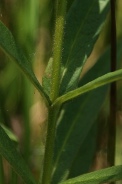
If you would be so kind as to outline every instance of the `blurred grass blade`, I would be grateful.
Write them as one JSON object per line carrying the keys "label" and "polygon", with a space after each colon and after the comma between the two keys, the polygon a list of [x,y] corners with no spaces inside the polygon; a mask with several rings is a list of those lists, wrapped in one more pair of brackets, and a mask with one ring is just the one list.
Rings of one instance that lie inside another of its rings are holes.
{"label": "blurred grass blade", "polygon": [[67,94],[64,95],[58,98],[57,99],[54,104],[57,103],[61,104],[65,102],[73,99],[85,93],[97,88],[110,83],[115,81],[120,80],[122,79],[122,69],[121,69],[117,70],[118,71],[108,73],[100,77],[99,77],[96,79],[77,89],[67,93]]}
{"label": "blurred grass blade", "polygon": [[122,179],[122,165],[118,166],[114,166],[106,169],[98,170],[100,171],[90,172],[92,173],[82,175],[72,179],[70,179],[66,181],[59,183],[62,184],[82,184],[80,183],[85,184],[98,184],[102,183],[111,182],[117,181]]}
{"label": "blurred grass blade", "polygon": [[78,84],[79,77],[84,64],[85,63],[93,48],[96,41],[101,30],[102,25],[105,20],[107,14],[109,9],[109,0],[84,0],[80,1],[78,0],[74,0],[67,14],[66,20],[66,24],[64,32],[64,39],[62,57],[63,68],[61,85],[60,88],[60,93],[61,95],[67,92],[76,88]]}
{"label": "blurred grass blade", "polygon": [[41,94],[44,98],[47,104],[47,106],[50,102],[49,98],[45,92],[44,91],[42,87],[39,83],[34,74],[32,70],[31,65],[23,54],[21,50],[16,44],[14,39],[11,33],[5,25],[0,21],[0,47],[9,57],[11,59],[14,61],[29,79],[31,82]]}
{"label": "blurred grass blade", "polygon": [[9,163],[13,168],[17,174],[21,177],[26,184],[34,184],[36,183],[30,171],[29,170],[29,169],[25,163],[23,159],[16,149],[13,143],[2,128],[0,125],[0,153]]}

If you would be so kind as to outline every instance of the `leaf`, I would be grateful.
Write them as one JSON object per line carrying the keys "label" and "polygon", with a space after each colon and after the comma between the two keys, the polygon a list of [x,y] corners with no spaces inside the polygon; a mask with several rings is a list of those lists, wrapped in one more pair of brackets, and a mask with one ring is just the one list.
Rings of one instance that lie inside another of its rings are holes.
{"label": "leaf", "polygon": [[101,87],[105,85],[122,79],[122,69],[120,69],[113,72],[110,72],[102,76],[97,78],[98,79],[95,79],[90,82],[89,82],[81,87],[78,88],[69,92],[68,92],[60,97],[57,98],[53,104],[53,105],[58,104],[62,104],[70,100],[74,100],[72,99],[76,98],[81,95],[95,89],[99,87]]}
{"label": "leaf", "polygon": [[88,172],[90,168],[93,161],[94,154],[96,150],[97,137],[98,123],[99,125],[98,121],[95,121],[94,126],[93,125],[89,132],[80,148],[76,157],[73,162],[73,163],[69,172],[69,174],[68,178],[72,178],[80,175]]}
{"label": "leaf", "polygon": [[63,68],[62,79],[60,89],[60,96],[68,91],[75,89],[77,87],[80,74],[84,64],[86,61],[91,52],[101,30],[102,25],[105,19],[109,9],[109,0],[82,0],[84,1],[75,0],[69,10],[66,19],[66,26],[64,32],[64,38],[63,49],[62,58]]}
{"label": "leaf", "polygon": [[67,10],[68,12],[72,4],[75,0],[68,0],[67,3]]}
{"label": "leaf", "polygon": [[44,88],[45,92],[49,95],[50,95],[50,92],[51,88],[50,90],[51,85],[52,71],[52,64],[53,60],[51,57],[46,68],[45,73],[42,79],[42,85]]}
{"label": "leaf", "polygon": [[75,178],[71,179],[68,180],[60,183],[61,184],[82,184],[80,183],[85,184],[98,184],[102,183],[111,182],[117,181],[121,179],[122,179],[122,165],[118,166],[115,166],[104,169],[102,169],[98,171],[93,172],[79,176]]}
{"label": "leaf", "polygon": [[[69,176],[69,174],[73,164],[79,153],[80,149],[84,150],[84,149],[83,145],[85,140],[90,132],[91,129],[95,124],[96,119],[106,95],[106,93],[108,89],[108,85],[96,89],[80,96],[68,103],[63,106],[62,110],[57,123],[55,146],[54,160],[53,167],[52,180],[52,184],[54,184],[60,181],[66,180]],[[109,62],[110,50],[107,50],[105,53],[99,60],[96,64],[84,77],[80,82],[78,86],[82,86],[92,80],[110,71],[110,64]],[[120,59],[121,53],[122,43],[120,46],[119,44],[118,56],[118,60]],[[84,172],[83,169],[82,172]]]}
{"label": "leaf", "polygon": [[15,171],[23,180],[26,184],[36,184],[36,183],[29,169],[25,163],[23,159],[19,153],[16,149],[14,144],[13,143],[7,135],[1,126],[0,127],[0,154],[8,161]]}
{"label": "leaf", "polygon": [[8,55],[11,60],[15,61],[15,62],[28,78],[31,82],[41,94],[44,98],[48,106],[48,103],[50,103],[49,97],[47,95],[44,91],[42,87],[39,83],[33,72],[30,64],[27,59],[23,54],[21,50],[16,44],[12,34],[11,33],[4,24],[0,21],[0,47],[4,52],[4,53]]}
{"label": "leaf", "polygon": [[77,156],[77,155],[85,140],[97,117],[97,115],[100,110],[102,103],[104,100],[107,91],[107,87],[103,87],[88,93],[78,98],[63,107],[62,111],[63,115],[61,116],[60,116],[57,129],[56,136],[55,148],[54,161],[53,165],[54,169],[53,173],[52,182],[54,184],[60,181],[64,180],[69,176],[70,170],[74,161],[74,160]]}
{"label": "leaf", "polygon": [[2,128],[2,130],[3,128],[5,132],[11,140],[17,143],[18,143],[18,140],[15,134],[4,125],[5,124],[0,123],[0,125]]}

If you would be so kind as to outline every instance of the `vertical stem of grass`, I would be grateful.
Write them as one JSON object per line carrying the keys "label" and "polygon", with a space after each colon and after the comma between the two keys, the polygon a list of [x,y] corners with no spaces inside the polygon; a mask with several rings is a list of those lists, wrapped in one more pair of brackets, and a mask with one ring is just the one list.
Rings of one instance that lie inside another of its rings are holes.
{"label": "vertical stem of grass", "polygon": [[[56,21],[54,38],[53,55],[52,75],[52,79],[51,92],[50,96],[53,103],[56,99],[59,95],[59,90],[61,70],[61,58],[62,52],[63,34],[64,26],[66,10],[66,0],[57,0],[56,3]],[[47,132],[46,143],[44,159],[43,173],[42,176],[42,183],[40,184],[50,184],[51,182],[52,167],[53,159],[54,146],[55,134],[56,122],[57,116],[59,112],[59,107],[50,106],[49,110],[48,127]]]}
{"label": "vertical stem of grass", "polygon": [[[116,101],[117,95],[116,82],[113,82],[110,87],[110,117],[108,137],[108,161],[110,166],[113,166],[115,162],[115,146],[116,140],[115,142],[116,136]],[[116,25],[115,10],[116,0],[110,0],[111,6],[111,72],[112,72],[116,70]],[[114,182],[110,183],[113,184],[113,183]]]}
{"label": "vertical stem of grass", "polygon": [[66,0],[57,0],[56,3],[56,18],[55,31],[54,38],[53,53],[53,57],[52,74],[52,79],[51,92],[51,96],[50,94],[52,102],[58,97],[59,93],[60,78],[61,72],[61,59],[62,51],[63,35],[64,25],[65,21],[66,7]]}

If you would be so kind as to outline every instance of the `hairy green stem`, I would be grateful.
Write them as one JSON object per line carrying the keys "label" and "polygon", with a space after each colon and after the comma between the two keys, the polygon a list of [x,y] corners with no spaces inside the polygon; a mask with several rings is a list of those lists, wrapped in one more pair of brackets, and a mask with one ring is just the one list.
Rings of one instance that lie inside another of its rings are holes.
{"label": "hairy green stem", "polygon": [[[52,75],[51,93],[50,95],[52,103],[58,97],[59,93],[60,78],[61,64],[62,45],[63,39],[63,35],[64,25],[66,10],[66,0],[57,0],[56,3],[56,21],[55,30],[54,41],[53,56]],[[51,106],[49,109],[48,127],[46,141],[45,153],[44,158],[44,162],[42,178],[42,184],[50,184],[51,182],[52,166],[54,147],[55,133],[56,121],[57,115],[59,111],[59,108],[56,106]]]}
{"label": "hairy green stem", "polygon": [[41,184],[50,184],[51,180],[52,168],[53,152],[54,147],[55,133],[56,122],[57,116],[59,112],[59,107],[53,106],[51,106],[49,110],[48,126],[47,134],[46,145],[45,149],[44,162],[43,171],[42,180]]}
{"label": "hairy green stem", "polygon": [[63,36],[64,24],[65,20],[66,8],[66,0],[57,0],[56,3],[56,20],[55,31],[54,38],[53,55],[52,76],[51,96],[51,100],[53,101],[58,97],[59,93],[60,78],[61,66],[61,60],[62,50]]}

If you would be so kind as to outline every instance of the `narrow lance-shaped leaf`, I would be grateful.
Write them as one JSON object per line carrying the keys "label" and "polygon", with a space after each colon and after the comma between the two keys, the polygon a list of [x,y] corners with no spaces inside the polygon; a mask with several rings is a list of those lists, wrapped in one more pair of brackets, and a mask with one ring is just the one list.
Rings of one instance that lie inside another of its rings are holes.
{"label": "narrow lance-shaped leaf", "polygon": [[1,126],[0,127],[0,154],[8,161],[15,171],[23,180],[26,184],[34,184],[36,183],[28,167],[25,163],[23,159],[19,153],[16,149],[14,144],[13,143],[7,135]]}
{"label": "narrow lance-shaped leaf", "polygon": [[122,165],[118,166],[115,166],[104,169],[97,171],[82,175],[72,179],[70,179],[60,183],[61,184],[82,184],[80,183],[85,184],[100,184],[108,182],[112,182],[117,181],[122,179]]}
{"label": "narrow lance-shaped leaf", "polygon": [[39,83],[33,72],[30,64],[27,59],[23,54],[21,50],[16,44],[12,34],[11,33],[5,25],[0,21],[0,47],[9,57],[11,59],[14,61],[29,79],[31,82],[41,94],[44,98],[48,106],[48,103],[50,103],[49,97],[47,95],[44,91],[42,87]]}
{"label": "narrow lance-shaped leaf", "polygon": [[62,59],[63,66],[62,79],[60,89],[60,94],[62,94],[66,92],[74,89],[77,87],[80,74],[84,64],[86,61],[91,52],[100,32],[103,22],[104,22],[109,9],[109,0],[85,0],[81,1],[79,0],[75,0],[69,10],[66,19],[66,24],[64,32],[65,33],[64,38],[63,48]]}
{"label": "narrow lance-shaped leaf", "polygon": [[57,98],[55,102],[54,101],[54,105],[57,104],[63,104],[63,103],[78,97],[79,96],[90,91],[102,86],[118,80],[121,80],[122,78],[122,69],[118,69],[120,70],[116,70],[115,72],[109,72],[109,73],[97,78],[97,79],[94,80],[81,87],[80,87],[77,89],[67,93],[67,94],[60,96],[62,97]]}
{"label": "narrow lance-shaped leaf", "polygon": [[89,131],[80,148],[78,152],[75,157],[70,170],[69,173],[68,178],[71,178],[76,177],[82,174],[84,174],[88,172],[93,162],[93,160],[95,153],[97,144],[98,130],[98,124],[99,126],[98,117],[97,119],[94,123],[94,124]]}
{"label": "narrow lance-shaped leaf", "polygon": [[[57,123],[56,137],[55,146],[55,152],[54,157],[53,170],[52,183],[54,184],[59,181],[64,180],[69,177],[70,171],[75,160],[81,148],[84,149],[83,144],[85,140],[96,120],[98,114],[107,92],[108,86],[104,86],[99,88],[98,88],[80,96],[68,103],[63,106],[59,119]],[[105,53],[99,60],[96,64],[84,77],[80,82],[79,86],[83,86],[83,85],[100,76],[110,71],[110,61],[109,63],[110,50],[107,50]],[[118,49],[118,61],[121,56],[121,52],[122,44],[120,44]]]}
{"label": "narrow lance-shaped leaf", "polygon": [[[93,48],[95,42],[98,37],[99,34],[109,8],[109,0],[103,1],[105,0],[87,0],[83,1],[75,0],[70,0],[67,7],[68,9],[66,19],[66,23],[64,33],[64,40],[62,52],[62,66],[61,70],[62,78],[60,89],[60,93],[61,95],[67,91],[73,90],[77,87],[80,74],[84,64],[85,63]],[[51,66],[49,61],[43,80],[43,83],[45,90],[49,96],[50,93],[51,79],[51,70],[48,70]]]}
{"label": "narrow lance-shaped leaf", "polygon": [[[101,106],[103,102],[107,91],[107,87],[105,87],[100,89],[100,88],[86,94],[85,94],[69,103],[65,105],[64,106],[61,112],[61,114],[57,123],[58,125],[56,133],[55,150],[54,156],[53,171],[52,184],[54,184],[60,181],[62,181],[68,178],[70,173],[70,169],[72,169],[72,165],[76,158],[79,151],[81,147],[84,149],[83,144],[85,140],[97,117],[97,115],[101,108]],[[94,103],[94,108],[93,106]]]}

